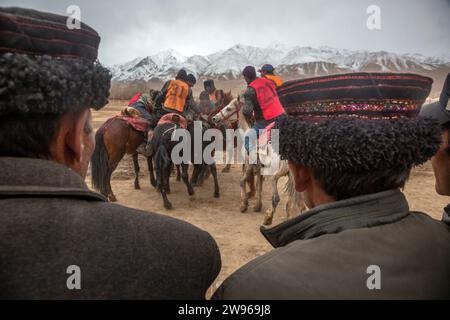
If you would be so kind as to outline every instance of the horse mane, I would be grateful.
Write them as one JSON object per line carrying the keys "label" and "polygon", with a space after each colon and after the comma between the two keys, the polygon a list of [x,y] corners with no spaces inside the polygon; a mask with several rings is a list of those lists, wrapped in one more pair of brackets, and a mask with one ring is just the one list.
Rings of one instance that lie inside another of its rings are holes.
{"label": "horse mane", "polygon": [[225,92],[223,95],[224,99],[224,105],[228,105],[234,98],[232,94],[231,89],[229,92]]}

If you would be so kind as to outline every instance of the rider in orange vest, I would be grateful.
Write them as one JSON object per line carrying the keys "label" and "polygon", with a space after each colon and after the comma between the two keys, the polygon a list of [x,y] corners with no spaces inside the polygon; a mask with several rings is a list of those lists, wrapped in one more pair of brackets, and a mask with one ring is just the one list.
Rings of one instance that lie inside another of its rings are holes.
{"label": "rider in orange vest", "polygon": [[262,66],[262,67],[259,71],[261,75],[261,77],[263,77],[273,81],[274,82],[276,87],[278,87],[282,85],[283,84],[283,80],[279,77],[274,74],[274,72],[275,68],[271,65],[270,64],[266,64]]}
{"label": "rider in orange vest", "polygon": [[[273,122],[285,116],[285,111],[281,104],[277,93],[275,84],[273,81],[266,78],[257,78],[255,68],[251,66],[247,66],[243,71],[243,75],[248,85],[246,92],[244,94],[244,100],[243,113],[246,118],[254,118],[255,122],[252,129],[256,131],[256,137],[258,137],[260,133],[259,131],[263,129]],[[245,142],[246,149],[249,151],[253,148],[255,142],[248,137]]]}
{"label": "rider in orange vest", "polygon": [[188,83],[188,76],[185,70],[181,69],[174,80],[167,81],[164,85],[156,99],[156,105],[158,109],[158,112],[161,116],[168,113],[177,113],[181,115],[185,115],[185,112],[192,106],[193,102],[192,91]]}
{"label": "rider in orange vest", "polygon": [[[188,82],[190,80],[192,85],[192,78],[189,79],[186,70],[181,69],[174,80],[170,80],[166,82],[161,90],[158,94],[155,100],[155,115],[154,119],[150,125],[150,129],[154,129],[157,125],[160,119],[166,114],[175,113],[185,117],[188,110],[192,107],[195,111],[191,87]],[[145,155],[150,156],[152,152],[152,140],[150,137],[145,148]]]}

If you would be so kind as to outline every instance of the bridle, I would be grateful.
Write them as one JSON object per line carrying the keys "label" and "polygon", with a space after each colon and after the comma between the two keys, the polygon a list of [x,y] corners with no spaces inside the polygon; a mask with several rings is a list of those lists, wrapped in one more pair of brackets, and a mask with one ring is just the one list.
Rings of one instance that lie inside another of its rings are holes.
{"label": "bridle", "polygon": [[225,117],[224,111],[225,107],[221,108],[220,111],[215,115],[219,115],[222,117],[222,121],[226,121],[230,119],[233,115],[237,114],[238,121],[239,119],[239,114],[241,107],[242,109],[242,105],[240,102],[236,101],[235,103],[238,103],[238,107],[237,105],[236,108],[233,112],[226,116]]}

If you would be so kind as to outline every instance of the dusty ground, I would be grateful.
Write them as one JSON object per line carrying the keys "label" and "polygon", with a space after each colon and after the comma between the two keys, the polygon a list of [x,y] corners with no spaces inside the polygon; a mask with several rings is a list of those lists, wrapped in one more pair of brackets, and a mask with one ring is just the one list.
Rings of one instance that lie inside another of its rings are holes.
{"label": "dusty ground", "polygon": [[[126,155],[113,176],[112,187],[120,203],[126,206],[164,214],[187,221],[209,232],[216,240],[220,248],[222,259],[222,270],[215,285],[216,286],[235,270],[259,255],[272,249],[258,231],[263,219],[263,213],[256,213],[252,212],[252,201],[249,212],[243,214],[239,210],[239,188],[240,166],[234,165],[230,173],[220,173],[223,166],[219,166],[219,180],[221,191],[220,199],[213,198],[213,186],[212,179],[207,180],[204,186],[197,188],[194,198],[190,199],[182,182],[177,182],[173,176],[171,179],[172,193],[168,196],[175,209],[169,211],[164,209],[161,197],[150,184],[148,177],[148,173],[144,158],[140,158],[141,168],[141,190],[134,190],[133,184],[134,174],[131,157]],[[414,170],[405,191],[412,210],[424,211],[430,214],[433,218],[440,219],[443,207],[449,202],[449,198],[436,195],[434,189],[434,179],[431,164],[427,164]],[[118,113],[120,106],[109,106],[103,110],[93,114],[94,124],[96,128],[102,124],[108,118]],[[282,195],[282,200],[274,220],[274,225],[284,221],[285,214],[283,209],[287,199]],[[270,191],[266,184],[263,195],[263,212],[270,206]],[[281,190],[285,180],[280,180],[279,186]]]}

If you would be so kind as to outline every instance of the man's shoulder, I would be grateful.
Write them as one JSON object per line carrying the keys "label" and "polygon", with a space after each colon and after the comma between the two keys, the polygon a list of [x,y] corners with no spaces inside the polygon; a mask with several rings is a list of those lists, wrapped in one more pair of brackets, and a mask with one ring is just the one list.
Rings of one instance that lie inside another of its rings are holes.
{"label": "man's shoulder", "polygon": [[[326,294],[326,289],[332,292],[337,278],[343,283],[351,283],[355,279],[347,276],[349,272],[357,274],[362,282],[366,273],[358,273],[354,270],[363,270],[374,261],[391,266],[400,267],[403,263],[409,264],[410,268],[423,272],[423,268],[420,264],[413,261],[414,256],[425,256],[429,254],[431,260],[437,257],[445,263],[450,262],[450,228],[445,224],[419,212],[412,212],[403,219],[390,223],[367,228],[355,228],[336,233],[332,233],[305,240],[296,240],[283,247],[277,248],[245,265],[229,277],[215,294],[214,299],[247,299],[252,297],[263,299],[278,297],[310,298],[314,296],[321,297]],[[434,252],[429,252],[428,247],[434,248]],[[331,279],[326,284],[322,279]]]}
{"label": "man's shoulder", "polygon": [[256,94],[256,92],[254,88],[250,86],[247,86],[247,87],[244,93],[244,97],[249,98],[254,97]]}
{"label": "man's shoulder", "polygon": [[106,218],[124,224],[124,226],[129,226],[143,228],[147,228],[153,232],[165,234],[175,232],[177,232],[181,235],[187,236],[190,235],[202,241],[212,237],[207,232],[187,222],[165,215],[153,212],[140,210],[127,207],[121,205],[104,202],[98,202],[94,205],[86,205],[86,210],[91,212],[93,217],[97,217],[102,220]]}

